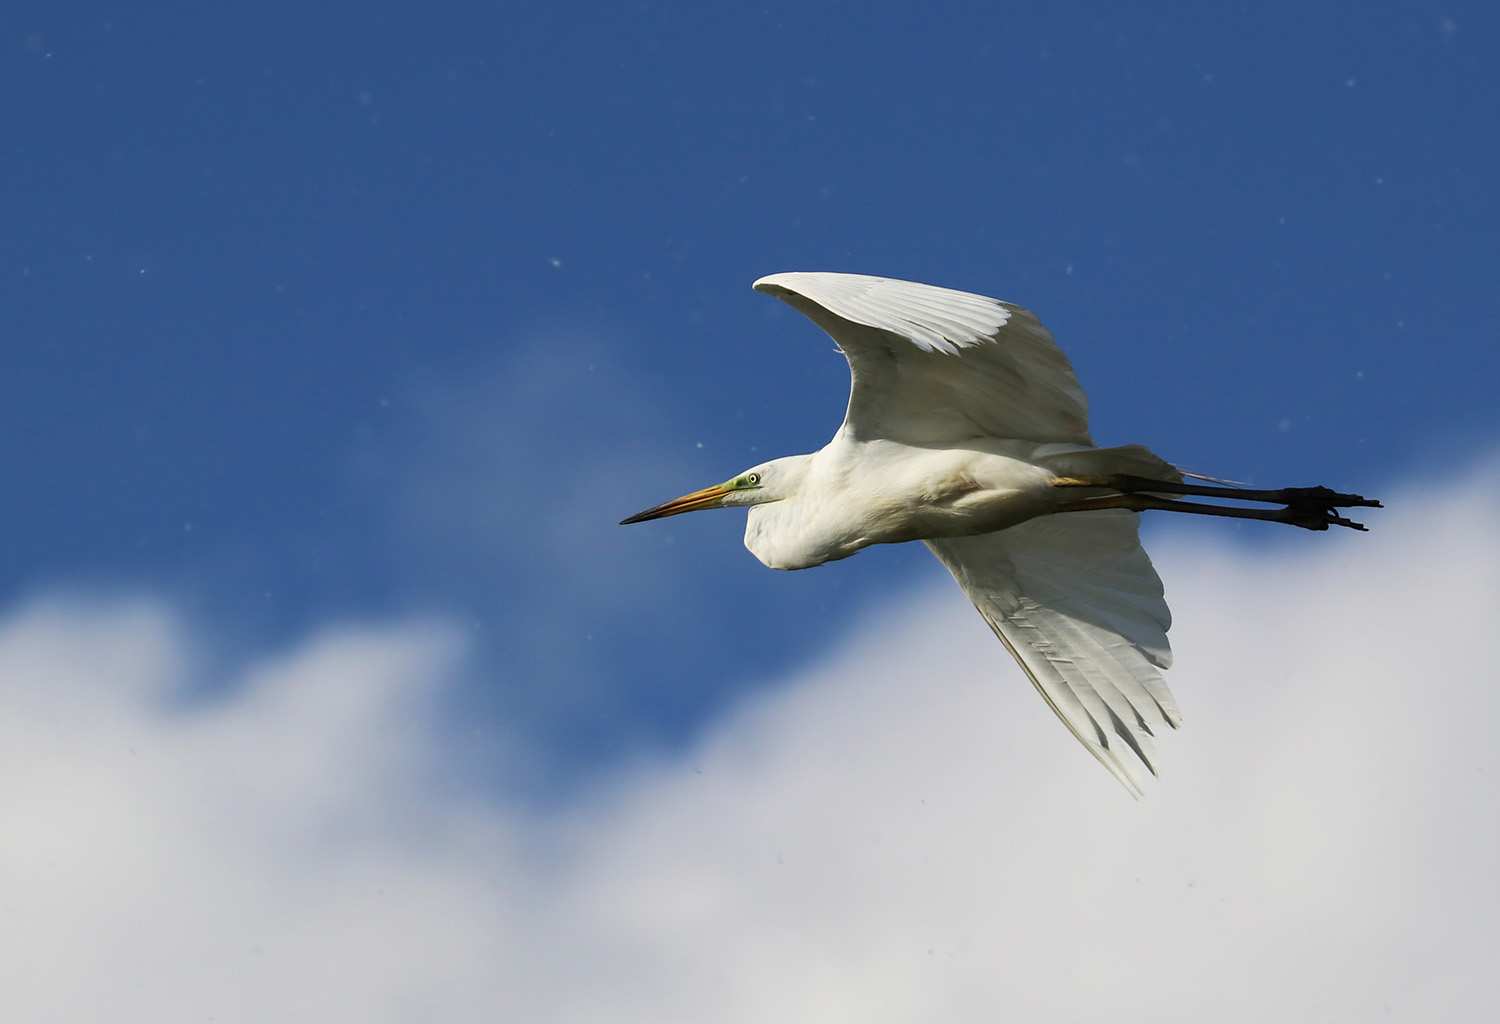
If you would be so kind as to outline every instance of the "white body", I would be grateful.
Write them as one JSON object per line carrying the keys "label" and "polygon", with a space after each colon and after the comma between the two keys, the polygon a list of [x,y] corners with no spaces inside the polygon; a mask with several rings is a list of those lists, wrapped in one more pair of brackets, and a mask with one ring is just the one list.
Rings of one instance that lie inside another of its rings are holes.
{"label": "white body", "polygon": [[1101,449],[1074,445],[977,438],[961,447],[914,446],[886,439],[855,441],[842,432],[818,453],[779,460],[762,468],[771,487],[778,483],[770,475],[781,469],[795,485],[783,499],[751,506],[745,536],[746,547],[769,568],[788,570],[806,568],[847,557],[872,544],[969,536],[996,532],[1056,511],[1058,505],[1079,499],[1079,493],[1054,487],[1057,477],[1125,473],[1176,476],[1176,470],[1141,448]]}
{"label": "white body", "polygon": [[847,557],[868,545],[994,532],[1051,510],[1059,492],[1049,484],[1054,475],[1029,460],[1036,445],[1022,442],[988,442],[982,446],[993,450],[916,449],[895,441],[853,442],[841,435],[815,455],[804,457],[790,468],[804,476],[795,494],[785,499],[751,507],[745,535],[746,547],[767,566],[777,569],[800,569]]}

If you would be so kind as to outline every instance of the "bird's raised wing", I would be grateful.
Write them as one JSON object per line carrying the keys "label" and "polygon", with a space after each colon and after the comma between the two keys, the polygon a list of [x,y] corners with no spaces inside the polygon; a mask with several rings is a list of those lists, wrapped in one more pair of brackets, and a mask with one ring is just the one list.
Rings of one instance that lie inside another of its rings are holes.
{"label": "bird's raised wing", "polygon": [[1135,795],[1143,793],[1139,765],[1156,775],[1152,737],[1157,726],[1178,726],[1180,714],[1160,672],[1172,661],[1166,635],[1171,620],[1160,581],[1137,536],[1138,514],[1112,509],[1044,516],[993,534],[926,540],[1071,732]]}
{"label": "bird's raised wing", "polygon": [[1023,308],[980,295],[892,279],[837,273],[783,273],[758,279],[754,288],[785,300],[823,328],[846,355],[853,375],[851,394],[843,428],[854,440],[889,439],[911,444],[956,442],[981,437],[1088,444],[1087,403],[1070,363],[1035,316]]}

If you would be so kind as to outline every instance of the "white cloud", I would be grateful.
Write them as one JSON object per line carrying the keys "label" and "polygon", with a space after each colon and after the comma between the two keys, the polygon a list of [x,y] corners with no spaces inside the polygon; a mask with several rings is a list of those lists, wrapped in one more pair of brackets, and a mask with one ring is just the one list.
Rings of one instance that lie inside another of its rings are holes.
{"label": "white cloud", "polygon": [[954,587],[923,593],[870,618],[835,655],[739,706],[686,756],[627,767],[576,806],[542,812],[480,798],[448,778],[447,735],[428,710],[464,657],[455,633],[437,621],[334,629],[252,667],[215,703],[182,702],[208,636],[158,605],[41,601],[11,613],[0,633],[0,1018],[21,1021],[733,1021],[1254,1020],[1490,1019],[1500,1007],[1493,865],[1500,861],[1493,726],[1500,709],[1488,648],[1500,611],[1500,487],[1491,473],[1468,490],[1380,515],[1370,536],[1291,537],[1276,549],[1234,550],[1197,538],[1155,545],[1177,616],[1174,685],[1186,713],[1184,730],[1164,740],[1168,774],[1144,802],[1134,802],[1054,722]]}

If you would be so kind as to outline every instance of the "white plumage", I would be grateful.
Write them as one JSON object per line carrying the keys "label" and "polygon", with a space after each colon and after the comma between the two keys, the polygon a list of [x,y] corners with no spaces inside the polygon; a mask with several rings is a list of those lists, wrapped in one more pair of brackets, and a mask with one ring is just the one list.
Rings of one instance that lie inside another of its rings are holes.
{"label": "white plumage", "polygon": [[[1363,528],[1332,513],[1336,507],[1379,503],[1318,488],[1247,491],[1184,482],[1178,470],[1143,447],[1096,448],[1087,427],[1087,400],[1066,357],[1032,312],[980,295],[897,280],[837,273],[785,273],[762,278],[754,286],[791,304],[827,331],[848,359],[853,379],[845,421],[830,443],[816,453],[777,459],[624,520],[629,523],[705,508],[750,506],[745,545],[768,567],[805,568],[851,555],[869,544],[922,540],[946,566],[1067,728],[1135,795],[1142,793],[1141,767],[1156,774],[1153,738],[1161,726],[1177,727],[1179,712],[1160,672],[1172,662],[1166,634],[1171,621],[1161,583],[1137,536],[1139,510],[1153,508],[1279,521],[1318,530],[1333,525]],[[1278,510],[1186,503],[1164,494],[1201,494],[1283,504]]]}

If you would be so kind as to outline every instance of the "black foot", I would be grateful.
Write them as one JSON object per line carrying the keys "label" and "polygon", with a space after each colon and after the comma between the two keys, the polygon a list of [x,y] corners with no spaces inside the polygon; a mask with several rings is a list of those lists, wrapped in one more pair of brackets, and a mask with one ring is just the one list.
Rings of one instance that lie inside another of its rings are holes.
{"label": "black foot", "polygon": [[1366,507],[1383,508],[1380,501],[1366,498],[1362,496],[1335,492],[1325,486],[1302,488],[1287,488],[1279,492],[1285,496],[1284,501],[1289,504],[1293,504],[1305,501],[1331,508],[1346,507]]}
{"label": "black foot", "polygon": [[1279,491],[1278,500],[1286,504],[1279,521],[1310,530],[1325,531],[1332,525],[1363,531],[1368,530],[1364,525],[1337,514],[1334,509],[1353,507],[1383,507],[1379,501],[1356,495],[1338,493],[1325,487],[1287,488]]}

